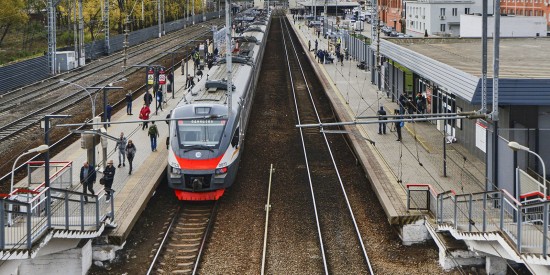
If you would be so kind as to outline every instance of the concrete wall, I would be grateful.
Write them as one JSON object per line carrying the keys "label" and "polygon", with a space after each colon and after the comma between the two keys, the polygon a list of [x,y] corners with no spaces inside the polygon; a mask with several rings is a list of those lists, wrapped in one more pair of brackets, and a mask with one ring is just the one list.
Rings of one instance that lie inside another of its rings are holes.
{"label": "concrete wall", "polygon": [[[546,36],[547,29],[545,16],[501,16],[501,31],[500,33],[501,37],[534,37],[538,34],[541,36]],[[482,17],[475,15],[460,15],[460,37],[481,37],[482,26]],[[492,16],[488,18],[488,36],[492,38],[494,31],[494,19]]]}
{"label": "concrete wall", "polygon": [[[19,274],[80,274],[85,275],[91,266],[92,262],[92,249],[91,240],[84,240],[81,244],[74,248],[36,257],[37,258],[21,261],[19,268]],[[47,245],[50,246],[55,247],[57,241],[61,241],[61,246],[65,246],[66,244],[64,239],[54,239]]]}

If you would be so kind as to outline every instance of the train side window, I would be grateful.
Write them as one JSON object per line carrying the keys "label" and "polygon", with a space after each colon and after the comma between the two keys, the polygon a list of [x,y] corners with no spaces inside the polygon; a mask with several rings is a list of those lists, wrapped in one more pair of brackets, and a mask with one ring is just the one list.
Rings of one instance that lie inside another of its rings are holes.
{"label": "train side window", "polygon": [[231,145],[234,147],[237,147],[239,143],[239,128],[236,129],[231,141]]}

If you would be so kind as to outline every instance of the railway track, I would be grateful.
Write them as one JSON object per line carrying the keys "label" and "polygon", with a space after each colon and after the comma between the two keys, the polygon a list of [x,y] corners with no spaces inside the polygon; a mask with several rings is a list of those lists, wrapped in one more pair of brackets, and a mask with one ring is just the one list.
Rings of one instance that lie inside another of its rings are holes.
{"label": "railway track", "polygon": [[[33,145],[29,144],[29,137],[34,137],[30,140],[41,140],[38,122],[47,114],[63,113],[83,117],[79,114],[88,114],[89,112],[82,109],[82,102],[89,102],[89,98],[86,92],[75,87],[68,88],[65,84],[61,84],[56,76],[39,83],[30,85],[0,96],[3,105],[8,105],[19,98],[21,102],[8,111],[0,112],[3,119],[0,122],[0,154],[8,155],[18,154]],[[160,39],[154,39],[145,43],[145,48],[138,46],[133,46],[129,52],[134,52],[138,51],[143,54],[137,54],[126,64],[156,64],[166,57],[171,58],[167,51],[181,51],[190,47],[196,38],[206,38],[203,28],[199,24],[185,28],[185,30],[172,33]],[[113,67],[121,60],[120,53],[116,53],[108,57],[94,62],[81,69],[62,75],[69,81],[77,81],[82,86],[104,86],[115,77],[125,77],[129,79],[142,79],[137,76],[133,76],[139,68],[130,68],[125,75],[119,75],[120,70]],[[65,140],[69,140],[73,136],[64,134],[60,136],[50,136],[52,142],[51,151]],[[137,85],[132,81],[122,85],[126,89],[131,89],[131,93],[135,95],[142,91],[145,85]],[[11,166],[9,158],[5,164],[0,167],[0,174],[5,175],[0,178],[0,182],[4,182],[9,177],[8,170]],[[123,92],[120,97],[110,98],[114,108],[124,101]],[[26,94],[27,90],[40,92],[34,92],[34,97],[22,99],[21,93]],[[188,56],[183,54],[174,54],[176,67],[180,62],[182,58]],[[222,22],[219,18],[208,22],[214,24]],[[24,165],[19,165],[15,171],[17,172]],[[102,67],[104,72],[96,70]],[[72,122],[82,122],[85,118],[80,120]],[[99,115],[103,112],[99,111],[95,115]],[[38,96],[42,93],[46,96]],[[57,87],[61,87],[58,92]]]}
{"label": "railway track", "polygon": [[[0,124],[0,137],[0,141],[8,140],[33,125],[46,114],[55,114],[87,98],[88,94],[82,88],[75,93],[73,85],[61,83],[53,77],[51,81],[40,83],[36,85],[1,95],[2,101],[7,103],[0,107],[0,115],[5,118]],[[210,33],[198,24],[178,31],[159,39],[152,40],[138,46],[133,47],[126,64],[152,64],[167,56],[166,52],[176,50],[182,46],[180,41],[193,41],[204,37]],[[119,54],[115,54],[99,62],[95,62],[87,66],[85,71],[73,74],[67,74],[67,81],[74,83],[78,80],[81,86],[104,86],[115,78],[121,78],[128,77],[140,69],[136,68],[129,69],[124,75],[120,75],[120,70],[112,69],[123,60]],[[212,23],[217,23],[220,19],[215,19]],[[33,104],[27,103],[33,100]],[[23,114],[20,109],[24,109]]]}
{"label": "railway track", "polygon": [[[325,274],[332,274],[344,270],[353,274],[374,274],[364,243],[353,213],[338,166],[335,160],[329,139],[324,131],[320,134],[316,129],[315,134],[311,130],[305,131],[300,127],[300,134],[312,199],[316,223],[323,269]],[[322,120],[317,109],[318,98],[313,94],[309,84],[312,80],[313,75],[308,75],[304,70],[302,63],[306,62],[307,58],[299,47],[296,37],[292,35],[286,18],[281,21],[289,76],[293,93],[298,124],[327,122]],[[324,144],[324,147],[319,147],[318,144]]]}
{"label": "railway track", "polygon": [[[58,113],[87,98],[87,93],[82,90],[74,92],[75,86],[61,83],[55,79],[51,79],[51,81],[45,82],[23,89],[3,94],[1,99],[7,103],[0,107],[0,115],[5,118],[0,124],[4,124],[0,129],[0,141],[8,140],[34,125],[45,115]],[[180,31],[175,32],[158,40],[154,40],[144,43],[146,45],[133,47],[128,64],[152,64],[167,56],[167,51],[173,51],[207,35],[210,31],[196,25]],[[121,54],[116,54],[99,62],[95,62],[87,66],[85,70],[73,75],[67,73],[67,81],[72,82],[78,81],[82,82],[81,86],[104,86],[115,78],[127,77],[136,72],[138,68],[129,69],[124,76],[120,76],[120,71],[116,69],[111,69],[121,62]],[[14,112],[20,112],[24,109],[21,115],[13,115]],[[181,46],[181,40],[188,42]],[[218,23],[219,19],[215,19],[212,23]],[[27,103],[33,100],[33,104]]]}
{"label": "railway track", "polygon": [[179,208],[168,226],[158,247],[148,270],[147,274],[196,274],[207,240],[212,230],[218,206],[217,202],[188,203]]}

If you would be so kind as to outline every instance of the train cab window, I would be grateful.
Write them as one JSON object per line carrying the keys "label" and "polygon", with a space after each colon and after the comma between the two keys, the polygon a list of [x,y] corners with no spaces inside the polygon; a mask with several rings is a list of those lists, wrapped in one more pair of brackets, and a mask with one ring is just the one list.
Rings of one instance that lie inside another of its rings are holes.
{"label": "train cab window", "polygon": [[178,120],[177,126],[177,130],[180,147],[181,148],[198,145],[206,146],[214,148],[218,147],[226,124],[226,120],[206,119],[190,119],[188,120]]}
{"label": "train cab window", "polygon": [[237,147],[239,143],[239,128],[236,129],[231,141],[231,145],[234,147]]}

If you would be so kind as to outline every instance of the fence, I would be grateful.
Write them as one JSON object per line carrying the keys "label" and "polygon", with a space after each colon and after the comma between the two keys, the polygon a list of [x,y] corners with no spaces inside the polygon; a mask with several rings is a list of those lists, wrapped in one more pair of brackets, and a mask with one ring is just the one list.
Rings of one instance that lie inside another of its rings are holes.
{"label": "fence", "polygon": [[548,230],[549,202],[545,201],[536,203],[522,204],[505,190],[484,192],[458,195],[451,191],[440,193],[435,192],[428,184],[408,184],[407,189],[407,206],[409,210],[415,210],[428,211],[433,214],[438,225],[450,225],[456,230],[463,232],[476,233],[503,232],[515,246],[520,253],[548,254]]}
{"label": "fence", "polygon": [[14,250],[31,249],[33,244],[52,229],[56,229],[80,231],[96,231],[100,229],[103,221],[107,218],[114,219],[114,198],[109,205],[100,203],[106,191],[102,188],[95,195],[76,192],[68,189],[72,184],[72,162],[52,162],[51,169],[53,173],[50,179],[50,187],[46,188],[43,180],[44,162],[40,161],[28,162],[29,180],[29,185],[35,188],[23,189],[17,188],[5,198],[0,199],[0,245],[0,249],[10,249]]}
{"label": "fence", "polygon": [[[49,72],[47,55],[0,67],[0,94],[12,90],[46,79],[51,76]],[[110,53],[106,53],[105,40],[96,40],[89,43],[85,44],[86,59],[95,59],[123,49],[124,34],[114,36],[110,37]],[[139,30],[129,33],[128,41],[130,46],[134,46],[153,38],[158,37],[158,26],[152,26],[147,28]],[[165,32],[171,32],[182,28],[186,25],[190,25],[193,21],[193,17],[173,21],[165,24]],[[210,20],[219,17],[218,11],[214,12],[206,13],[206,20]],[[203,22],[203,14],[194,15],[195,23]],[[220,15],[224,16],[226,12],[222,11]]]}

